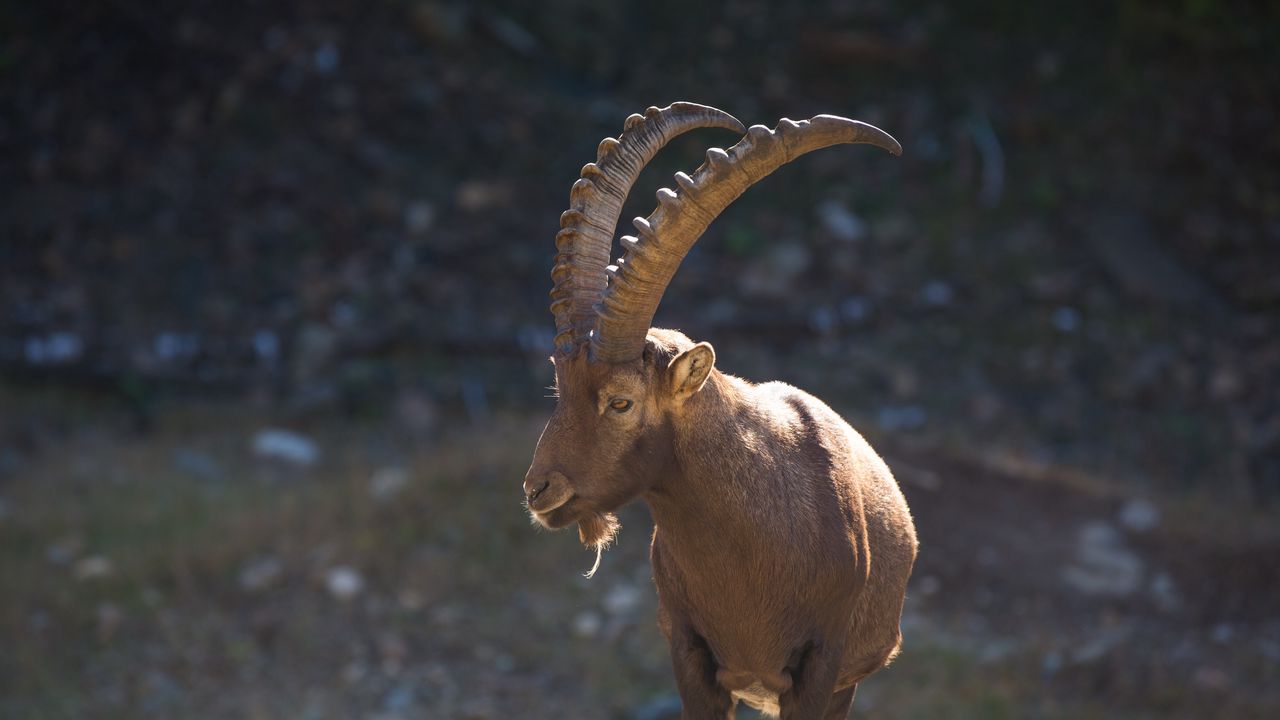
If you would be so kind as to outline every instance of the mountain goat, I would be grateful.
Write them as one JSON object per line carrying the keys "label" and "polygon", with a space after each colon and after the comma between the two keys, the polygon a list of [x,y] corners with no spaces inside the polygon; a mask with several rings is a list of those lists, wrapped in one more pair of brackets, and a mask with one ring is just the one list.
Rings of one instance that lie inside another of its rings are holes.
{"label": "mountain goat", "polygon": [[[859,682],[888,663],[901,646],[900,615],[918,544],[908,507],[888,467],[856,431],[819,399],[782,382],[755,384],[718,371],[713,347],[674,331],[649,327],[664,290],[689,249],[719,213],[754,183],[801,154],[839,143],[870,143],[897,155],[902,149],[891,136],[865,123],[828,115],[747,129],[725,112],[689,102],[628,117],[622,136],[601,141],[596,162],[584,166],[557,234],[551,307],[557,327],[553,360],[559,398],[523,482],[527,507],[537,522],[553,530],[577,523],[581,541],[599,551],[618,531],[614,511],[635,497],[645,500],[655,522],[650,558],[659,600],[659,626],[667,638],[685,720],[731,718],[738,700],[786,720],[846,718]],[[709,149],[704,164],[691,175],[676,173],[677,190],[661,189],[654,214],[634,221],[639,237],[623,237],[624,258],[609,266],[612,236],[623,202],[640,171],[665,143],[682,132],[699,127],[725,128],[746,135],[729,150]]]}

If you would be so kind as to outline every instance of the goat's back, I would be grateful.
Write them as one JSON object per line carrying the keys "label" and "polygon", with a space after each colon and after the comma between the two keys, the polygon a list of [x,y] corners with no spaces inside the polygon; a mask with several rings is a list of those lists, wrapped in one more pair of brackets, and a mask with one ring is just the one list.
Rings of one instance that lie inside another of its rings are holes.
{"label": "goat's back", "polygon": [[[906,586],[917,552],[917,538],[906,500],[886,463],[857,432],[832,409],[816,397],[784,383],[774,382],[750,387],[758,407],[773,417],[771,424],[785,441],[782,447],[791,447],[808,459],[798,464],[806,477],[794,479],[819,484],[801,492],[822,494],[822,485],[829,477],[844,512],[859,513],[851,522],[863,535],[858,555],[865,584],[854,603],[841,685],[854,683],[888,663],[900,645],[899,625]],[[815,472],[815,465],[830,464],[829,472]]]}

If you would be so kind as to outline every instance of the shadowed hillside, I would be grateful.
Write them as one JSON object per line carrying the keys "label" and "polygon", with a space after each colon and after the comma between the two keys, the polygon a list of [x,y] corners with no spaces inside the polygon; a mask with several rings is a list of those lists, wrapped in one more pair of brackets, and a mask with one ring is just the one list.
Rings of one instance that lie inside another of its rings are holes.
{"label": "shadowed hillside", "polygon": [[[557,220],[580,169],[630,113],[682,99],[718,105],[751,125],[832,112],[876,123],[903,142],[901,159],[858,146],[825,150],[780,170],[725,211],[685,261],[654,321],[715,344],[719,368],[754,380],[785,379],[829,401],[884,452],[916,512],[923,546],[908,603],[903,657],[859,690],[857,710],[884,717],[1264,717],[1280,707],[1280,578],[1270,562],[1280,547],[1280,154],[1276,9],[1261,2],[1089,2],[1056,9],[1013,3],[754,2],[688,3],[485,2],[111,3],[0,3],[0,474],[0,657],[0,715],[19,717],[667,717],[674,695],[665,649],[654,626],[644,508],[627,510],[621,542],[591,582],[579,577],[593,559],[570,537],[531,530],[517,489],[550,404],[548,289]],[[675,140],[642,175],[622,217],[649,214],[655,190],[736,137],[708,129]]]}

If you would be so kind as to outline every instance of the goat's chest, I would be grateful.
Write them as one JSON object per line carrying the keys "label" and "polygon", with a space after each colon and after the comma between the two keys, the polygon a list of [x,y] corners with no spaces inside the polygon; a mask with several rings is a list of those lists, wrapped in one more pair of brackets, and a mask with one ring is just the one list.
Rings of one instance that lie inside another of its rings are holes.
{"label": "goat's chest", "polygon": [[834,594],[841,604],[851,599],[847,588],[842,592],[829,584],[842,572],[804,562],[758,555],[748,556],[723,553],[709,547],[691,565],[688,552],[674,558],[657,534],[652,551],[655,583],[659,594],[663,625],[670,621],[688,627],[705,640],[722,672],[721,685],[757,707],[779,692],[783,671],[798,650],[823,631],[824,620],[842,613],[829,605]]}
{"label": "goat's chest", "polygon": [[788,588],[779,586],[769,573],[742,563],[704,562],[695,568],[679,567],[675,562],[665,561],[660,550],[654,552],[654,577],[661,601],[684,621],[697,628],[700,634],[729,645],[751,642],[763,635],[777,635],[797,609],[796,593]]}

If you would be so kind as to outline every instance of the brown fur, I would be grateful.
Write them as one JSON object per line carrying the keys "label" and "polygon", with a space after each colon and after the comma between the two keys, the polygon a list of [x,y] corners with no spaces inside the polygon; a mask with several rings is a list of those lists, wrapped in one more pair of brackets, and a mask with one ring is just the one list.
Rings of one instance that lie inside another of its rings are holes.
{"label": "brown fur", "polygon": [[[916,537],[907,505],[887,466],[861,437],[821,401],[784,383],[753,384],[717,371],[709,344],[695,344],[679,332],[653,329],[642,358],[624,364],[592,363],[585,350],[555,359],[560,400],[540,440],[524,486],[536,520],[554,529],[578,522],[583,542],[596,547],[610,540],[617,526],[612,512],[636,497],[644,498],[656,522],[650,555],[659,599],[659,624],[668,641],[686,719],[731,718],[738,699],[790,720],[846,717],[857,683],[889,662],[900,646],[899,624],[906,583],[916,555]],[[631,408],[621,413],[609,403],[628,400]]]}

